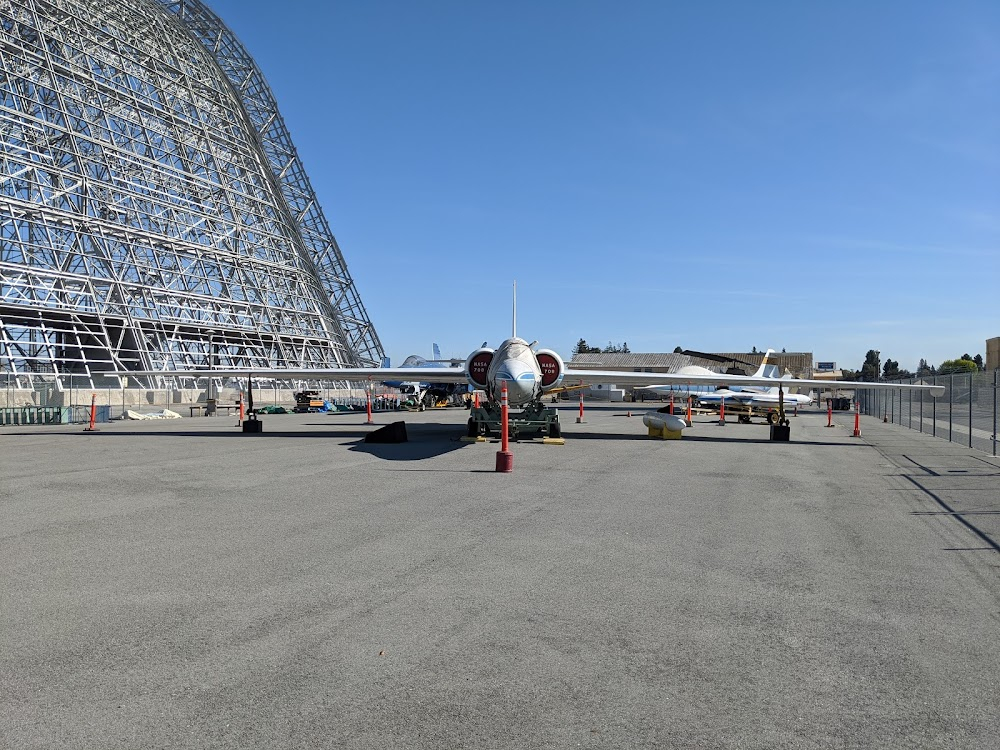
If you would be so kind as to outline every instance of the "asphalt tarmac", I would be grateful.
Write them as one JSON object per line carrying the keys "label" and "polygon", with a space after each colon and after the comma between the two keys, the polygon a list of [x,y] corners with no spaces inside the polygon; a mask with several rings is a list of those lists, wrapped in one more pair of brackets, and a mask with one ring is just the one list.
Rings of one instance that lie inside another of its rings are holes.
{"label": "asphalt tarmac", "polygon": [[266,416],[262,435],[243,435],[230,417],[106,424],[87,434],[78,426],[0,428],[0,747],[12,748],[999,748],[1000,716],[1000,460],[897,426],[862,417],[862,438],[852,437],[853,415],[802,414],[792,419],[792,443],[771,443],[766,426],[698,421],[679,442],[649,439],[641,422],[642,404],[588,405],[584,424],[575,424],[576,404],[562,407],[565,446],[515,442],[513,474],[495,473],[497,443],[461,443],[467,413],[459,409],[374,417],[379,424],[405,419],[411,441],[401,445],[364,445],[364,414]]}

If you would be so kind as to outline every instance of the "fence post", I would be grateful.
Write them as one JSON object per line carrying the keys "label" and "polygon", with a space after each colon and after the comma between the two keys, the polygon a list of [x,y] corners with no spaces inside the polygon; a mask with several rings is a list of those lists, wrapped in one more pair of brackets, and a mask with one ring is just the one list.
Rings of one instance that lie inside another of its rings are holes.
{"label": "fence post", "polygon": [[954,395],[954,374],[949,374],[949,442],[952,442],[953,434],[953,417]]}
{"label": "fence post", "polygon": [[993,456],[997,456],[997,442],[998,420],[998,387],[1000,387],[1000,368],[994,371],[993,396],[993,419],[992,452]]}
{"label": "fence post", "polygon": [[974,373],[970,371],[969,374],[969,390],[968,394],[969,404],[969,420],[968,424],[969,430],[969,442],[968,447],[973,448],[973,399]]}
{"label": "fence post", "polygon": [[[936,437],[936,403],[938,399],[932,397],[932,436]],[[937,385],[938,376],[934,375],[932,381],[932,385]],[[923,396],[921,399],[921,410],[923,403]]]}

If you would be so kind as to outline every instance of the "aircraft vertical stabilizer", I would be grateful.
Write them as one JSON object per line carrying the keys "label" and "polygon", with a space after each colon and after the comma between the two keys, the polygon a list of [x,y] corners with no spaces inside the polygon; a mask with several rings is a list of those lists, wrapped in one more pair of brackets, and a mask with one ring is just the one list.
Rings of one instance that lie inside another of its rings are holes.
{"label": "aircraft vertical stabilizer", "polygon": [[759,367],[753,377],[766,377],[766,371],[769,365],[768,360],[775,350],[773,349],[768,349],[765,354]]}
{"label": "aircraft vertical stabilizer", "polygon": [[513,283],[513,291],[512,314],[512,338],[516,338],[516,279]]}

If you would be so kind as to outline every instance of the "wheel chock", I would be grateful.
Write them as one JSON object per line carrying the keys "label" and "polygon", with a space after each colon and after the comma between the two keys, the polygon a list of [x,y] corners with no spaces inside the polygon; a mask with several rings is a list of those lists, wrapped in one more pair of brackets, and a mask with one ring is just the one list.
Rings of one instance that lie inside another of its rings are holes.
{"label": "wheel chock", "polygon": [[398,421],[380,428],[366,435],[363,442],[367,443],[386,444],[407,442],[407,435],[405,421]]}

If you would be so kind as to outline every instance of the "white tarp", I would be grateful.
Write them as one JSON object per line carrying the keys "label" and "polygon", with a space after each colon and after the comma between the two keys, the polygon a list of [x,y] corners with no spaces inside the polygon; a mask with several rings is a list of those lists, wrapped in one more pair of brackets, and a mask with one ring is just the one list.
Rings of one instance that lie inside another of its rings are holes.
{"label": "white tarp", "polygon": [[181,414],[165,409],[157,412],[144,413],[145,414],[129,410],[126,413],[126,418],[133,420],[167,419],[172,419],[181,418]]}

